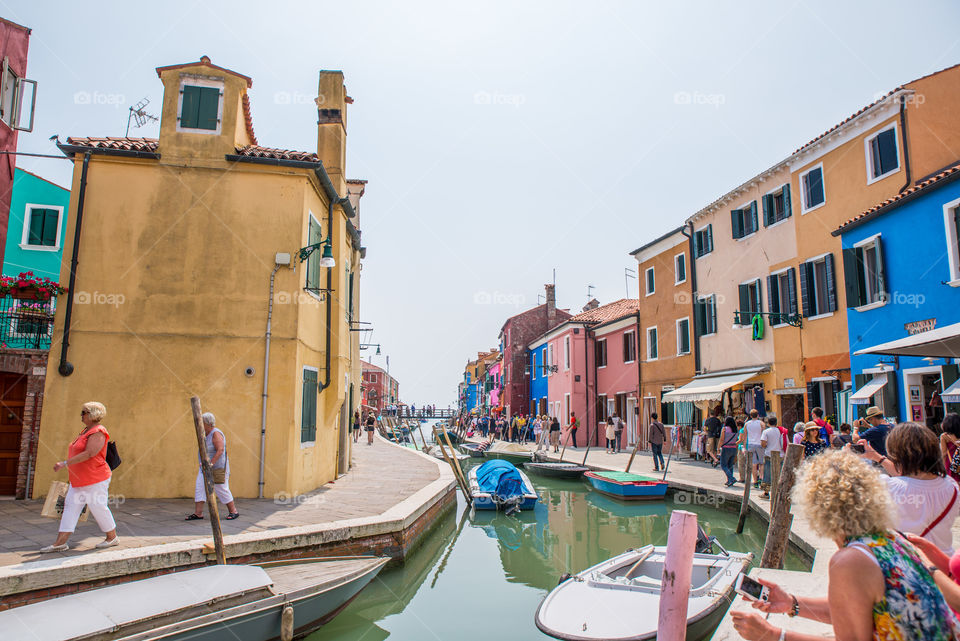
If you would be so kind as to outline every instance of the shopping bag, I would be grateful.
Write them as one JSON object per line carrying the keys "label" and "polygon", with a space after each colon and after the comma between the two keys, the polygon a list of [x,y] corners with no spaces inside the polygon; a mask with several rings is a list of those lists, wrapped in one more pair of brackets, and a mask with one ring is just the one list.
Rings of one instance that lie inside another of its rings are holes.
{"label": "shopping bag", "polygon": [[[62,516],[66,494],[69,488],[69,484],[61,481],[52,481],[49,489],[40,516],[58,519]],[[88,516],[87,506],[84,506],[79,519],[80,523],[86,521]]]}

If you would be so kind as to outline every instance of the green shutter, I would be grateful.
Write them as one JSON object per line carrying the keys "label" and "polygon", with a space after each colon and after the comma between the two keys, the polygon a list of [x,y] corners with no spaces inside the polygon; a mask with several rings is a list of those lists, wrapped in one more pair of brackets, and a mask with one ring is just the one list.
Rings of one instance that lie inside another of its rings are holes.
{"label": "green shutter", "polygon": [[184,85],[182,91],[182,100],[180,118],[180,128],[213,130],[217,129],[219,107],[220,89],[213,87],[204,87],[189,85]]}
{"label": "green shutter", "polygon": [[757,201],[755,200],[750,203],[748,210],[748,214],[750,217],[751,222],[750,233],[756,232],[759,228],[758,221],[758,210]]}
{"label": "green shutter", "polygon": [[182,91],[182,95],[180,119],[180,127],[185,128],[197,128],[199,115],[200,101],[200,87],[188,85],[184,85]]}
{"label": "green shutter", "polygon": [[749,324],[750,320],[749,316],[750,306],[749,286],[742,284],[738,286],[739,302],[739,311],[737,315],[737,323],[741,325]]}
{"label": "green shutter", "polygon": [[709,253],[713,251],[712,224],[708,224],[706,231],[706,252],[704,253]]}
{"label": "green shutter", "polygon": [[792,214],[790,195],[790,183],[784,185],[783,190],[783,196],[784,218],[789,218]]}
{"label": "green shutter", "polygon": [[31,209],[31,215],[29,223],[28,242],[29,245],[42,245],[43,231],[45,216],[44,214],[45,210],[39,209]]}
{"label": "green shutter", "polygon": [[835,280],[835,275],[833,255],[828,253],[824,258],[825,264],[826,282],[828,306],[828,311],[833,312],[837,310],[837,294]]}
{"label": "green shutter", "polygon": [[708,300],[708,310],[707,325],[708,333],[712,334],[716,332],[716,298],[712,294]]}
{"label": "green shutter", "polygon": [[761,279],[758,278],[755,282],[755,296],[754,307],[752,311],[758,313],[762,311],[762,294]]}
{"label": "green shutter", "polygon": [[773,194],[767,194],[762,197],[762,205],[764,221],[764,226],[769,226],[775,222],[775,215],[773,203]]}
{"label": "green shutter", "polygon": [[41,244],[45,246],[54,247],[57,245],[57,233],[59,213],[58,210],[46,209],[43,216],[44,220]]}
{"label": "green shutter", "polygon": [[302,401],[301,432],[301,442],[307,442],[314,441],[316,436],[316,424],[318,385],[318,372],[304,369],[303,374]]}
{"label": "green shutter", "polygon": [[799,268],[800,278],[800,286],[802,302],[802,313],[803,317],[809,317],[815,315],[815,308],[813,299],[814,287],[811,276],[811,263],[806,262],[800,264]]}
{"label": "green shutter", "polygon": [[[778,281],[779,277],[771,275],[767,277],[768,295],[768,313],[775,314],[782,312],[779,308],[779,285]],[[779,323],[778,319],[771,318],[771,324],[775,324]]]}
{"label": "green shutter", "polygon": [[742,238],[744,234],[743,225],[743,214],[741,210],[733,209],[731,212],[731,218],[732,238],[737,239]]}
{"label": "green shutter", "polygon": [[842,249],[842,254],[846,299],[848,308],[857,307],[865,304],[865,291],[862,282],[862,254],[859,248]]}

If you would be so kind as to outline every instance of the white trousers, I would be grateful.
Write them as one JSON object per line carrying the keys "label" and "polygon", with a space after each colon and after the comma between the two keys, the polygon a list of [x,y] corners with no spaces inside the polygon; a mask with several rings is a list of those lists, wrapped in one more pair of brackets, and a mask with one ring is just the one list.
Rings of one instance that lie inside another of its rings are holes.
{"label": "white trousers", "polygon": [[[229,504],[235,500],[229,488],[229,475],[224,484],[214,484],[215,495],[223,504]],[[195,502],[205,502],[207,498],[205,486],[202,471],[198,470],[198,472],[195,489]]]}
{"label": "white trousers", "polygon": [[101,482],[83,487],[76,487],[70,486],[65,497],[64,507],[58,532],[74,532],[83,508],[85,504],[95,519],[102,532],[106,533],[116,529],[116,524],[108,505],[108,487],[110,482],[109,478]]}

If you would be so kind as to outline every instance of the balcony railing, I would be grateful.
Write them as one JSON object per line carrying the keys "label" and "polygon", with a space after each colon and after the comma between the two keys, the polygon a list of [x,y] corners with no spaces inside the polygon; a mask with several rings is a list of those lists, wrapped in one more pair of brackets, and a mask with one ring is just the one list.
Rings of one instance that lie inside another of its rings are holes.
{"label": "balcony railing", "polygon": [[759,315],[766,318],[767,322],[774,326],[782,325],[786,324],[798,328],[802,326],[802,319],[800,315],[768,312],[752,312],[736,311],[734,314],[734,324],[744,326],[748,326],[752,324],[752,320],[755,315]]}
{"label": "balcony railing", "polygon": [[49,350],[51,345],[55,300],[43,301],[27,300],[6,296],[0,299],[0,343],[4,348],[17,349],[32,349]]}

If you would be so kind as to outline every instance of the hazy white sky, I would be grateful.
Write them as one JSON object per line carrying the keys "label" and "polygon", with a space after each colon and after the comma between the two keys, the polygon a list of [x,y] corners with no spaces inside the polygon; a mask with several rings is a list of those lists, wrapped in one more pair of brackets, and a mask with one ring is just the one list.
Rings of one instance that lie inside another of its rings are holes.
{"label": "hazy white sky", "polygon": [[[464,363],[479,350],[494,347],[503,320],[533,304],[556,268],[558,305],[578,309],[587,301],[587,285],[602,303],[625,296],[624,268],[636,266],[628,252],[681,223],[684,218],[895,86],[960,61],[960,4],[953,2],[518,2],[100,2],[0,1],[0,15],[33,28],[27,72],[39,82],[36,130],[20,137],[20,151],[56,152],[48,136],[124,135],[128,106],[146,96],[158,112],[163,89],[153,68],[211,57],[212,62],[252,77],[252,114],[261,145],[315,151],[317,70],[342,69],[354,102],[349,113],[348,175],[370,181],[362,204],[363,242],[370,249],[363,271],[362,318],[376,327],[370,340],[381,344],[406,402],[453,404]],[[18,165],[69,186],[69,162],[22,158]],[[154,124],[130,135],[157,136]]]}

